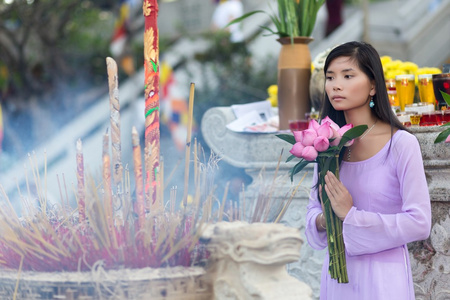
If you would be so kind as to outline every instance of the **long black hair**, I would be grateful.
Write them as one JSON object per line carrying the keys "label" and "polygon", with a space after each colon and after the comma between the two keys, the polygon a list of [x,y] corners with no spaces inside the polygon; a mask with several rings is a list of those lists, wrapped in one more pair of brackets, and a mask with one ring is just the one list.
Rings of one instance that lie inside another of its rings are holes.
{"label": "long black hair", "polygon": [[[338,57],[348,57],[356,63],[360,69],[367,75],[369,79],[375,83],[376,94],[373,97],[373,101],[375,105],[371,110],[377,118],[391,125],[391,135],[393,135],[394,128],[405,130],[407,130],[398,119],[391,107],[387,93],[382,65],[379,54],[370,44],[362,42],[353,41],[339,45],[330,52],[326,59],[324,67],[324,72],[325,76],[331,62]],[[343,111],[338,111],[333,108],[327,94],[325,93],[325,98],[322,105],[321,116],[328,116],[341,127],[346,124],[346,122]]]}

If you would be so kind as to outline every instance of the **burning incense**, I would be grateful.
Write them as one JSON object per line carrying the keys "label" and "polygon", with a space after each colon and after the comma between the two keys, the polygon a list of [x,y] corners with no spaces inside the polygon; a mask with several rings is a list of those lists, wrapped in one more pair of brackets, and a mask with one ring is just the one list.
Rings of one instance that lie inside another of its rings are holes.
{"label": "burning incense", "polygon": [[184,187],[183,204],[185,208],[187,204],[188,191],[189,179],[189,168],[190,158],[191,140],[192,128],[193,114],[194,96],[195,84],[191,82],[190,88],[189,101],[189,105],[188,124],[186,141],[185,160],[185,168]]}
{"label": "burning incense", "polygon": [[103,169],[102,175],[104,192],[103,197],[107,222],[109,227],[112,228],[113,210],[112,202],[111,179],[110,161],[109,148],[109,135],[107,130],[104,136],[103,141],[103,152],[102,156],[103,162]]}
{"label": "burning incense", "polygon": [[84,162],[82,150],[82,143],[80,139],[78,139],[76,145],[76,153],[77,175],[77,187],[78,201],[79,223],[83,223],[85,219],[85,199],[84,166]]}
{"label": "burning incense", "polygon": [[138,220],[139,228],[143,228],[145,221],[145,210],[144,193],[142,173],[142,166],[141,151],[140,142],[139,138],[138,133],[134,126],[132,129],[132,138],[133,154],[134,170],[136,190],[136,206],[135,211],[138,216]]}
{"label": "burning incense", "polygon": [[[153,188],[150,198],[153,205],[158,194],[156,190],[160,186],[156,182],[156,177],[159,166],[160,142],[159,105],[159,50],[158,46],[159,36],[157,23],[158,9],[158,4],[156,0],[144,0],[143,5],[143,14],[145,18],[144,45],[144,58],[145,80],[145,144],[146,152],[145,160],[153,159],[150,163],[145,162],[145,166],[150,165],[150,169],[146,169],[147,179],[148,184]],[[151,151],[151,155],[147,155]]]}
{"label": "burning incense", "polygon": [[121,187],[123,172],[123,167],[121,161],[121,148],[120,125],[120,106],[119,101],[118,78],[118,69],[115,60],[110,57],[106,58],[109,88],[110,110],[111,138],[112,151],[113,173],[113,178],[115,190],[119,195],[121,191]]}

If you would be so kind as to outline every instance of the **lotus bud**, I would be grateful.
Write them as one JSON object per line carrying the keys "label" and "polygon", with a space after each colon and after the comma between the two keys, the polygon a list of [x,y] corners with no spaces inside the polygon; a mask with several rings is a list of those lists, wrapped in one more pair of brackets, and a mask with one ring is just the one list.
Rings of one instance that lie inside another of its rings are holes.
{"label": "lotus bud", "polygon": [[353,138],[352,140],[351,140],[344,144],[344,147],[350,147],[352,144],[353,146],[354,140]]}
{"label": "lotus bud", "polygon": [[298,142],[294,144],[292,148],[289,152],[293,155],[300,158],[302,157],[302,152],[304,148],[305,148],[301,142]]}
{"label": "lotus bud", "polygon": [[302,143],[303,137],[303,130],[301,131],[293,131],[294,138],[296,142]]}
{"label": "lotus bud", "polygon": [[307,130],[303,130],[303,137],[302,144],[305,146],[313,146],[314,141],[317,137],[317,134],[315,130],[313,129],[305,129]]}
{"label": "lotus bud", "polygon": [[308,129],[313,129],[317,131],[320,126],[320,125],[315,119],[311,119],[309,122]]}
{"label": "lotus bud", "polygon": [[345,125],[338,130],[338,132],[341,136],[345,134],[345,131],[346,133],[349,129],[353,128],[353,124],[347,124]]}
{"label": "lotus bud", "polygon": [[317,158],[318,154],[317,150],[312,146],[307,146],[303,149],[302,153],[302,157],[306,160],[310,161],[314,161]]}
{"label": "lotus bud", "polygon": [[326,151],[329,147],[329,141],[327,137],[322,136],[318,136],[314,141],[314,148],[319,152]]}
{"label": "lotus bud", "polygon": [[342,137],[336,130],[332,128],[333,134],[332,139],[334,140],[329,144],[332,146],[337,146],[340,142],[342,138]]}
{"label": "lotus bud", "polygon": [[330,124],[330,127],[337,131],[340,129],[339,125],[336,124],[332,119],[327,116],[321,121],[321,124],[328,123]]}
{"label": "lotus bud", "polygon": [[326,139],[330,139],[333,135],[333,132],[331,126],[330,128],[330,123],[327,122],[323,124],[317,129],[317,132],[318,136],[322,136],[328,138]]}

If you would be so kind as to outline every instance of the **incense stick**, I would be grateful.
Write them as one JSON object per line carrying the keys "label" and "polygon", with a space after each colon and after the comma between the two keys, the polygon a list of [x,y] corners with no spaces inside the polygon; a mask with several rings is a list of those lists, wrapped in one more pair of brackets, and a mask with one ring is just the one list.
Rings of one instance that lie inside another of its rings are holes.
{"label": "incense stick", "polygon": [[118,77],[118,71],[117,64],[113,58],[107,56],[106,60],[108,79],[109,94],[110,106],[110,116],[112,156],[114,190],[118,196],[121,192],[120,188],[121,188],[123,172],[123,168],[121,160],[121,147],[120,124],[120,105],[119,100]]}
{"label": "incense stick", "polygon": [[82,223],[85,221],[85,190],[84,179],[84,162],[82,148],[82,144],[81,139],[78,139],[76,145],[76,153],[77,175],[77,198],[79,218],[79,222]]}
{"label": "incense stick", "polygon": [[21,259],[18,271],[18,274],[16,284],[15,286],[13,300],[16,300],[18,290],[20,279],[22,268],[23,264],[24,256],[21,256]]}
{"label": "incense stick", "polygon": [[136,208],[135,213],[137,214],[138,218],[139,229],[143,228],[145,221],[145,208],[144,191],[142,173],[142,164],[140,143],[138,133],[136,128],[132,126],[132,137],[133,155],[134,169],[135,181],[136,189],[135,187],[136,199]]}
{"label": "incense stick", "polygon": [[194,98],[195,84],[191,83],[190,87],[189,100],[189,105],[188,122],[186,142],[185,159],[185,168],[184,187],[183,204],[185,208],[187,204],[189,177],[190,152],[191,142],[192,127],[193,117],[193,110]]}

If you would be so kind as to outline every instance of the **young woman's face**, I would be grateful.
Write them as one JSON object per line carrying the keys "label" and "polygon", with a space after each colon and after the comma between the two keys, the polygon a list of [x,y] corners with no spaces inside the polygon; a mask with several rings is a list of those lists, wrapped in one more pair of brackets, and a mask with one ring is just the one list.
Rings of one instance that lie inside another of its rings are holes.
{"label": "young woman's face", "polygon": [[325,90],[331,103],[335,110],[350,110],[366,106],[369,107],[370,96],[375,95],[375,91],[374,84],[362,70],[358,66],[355,62],[348,57],[338,57],[331,62],[326,72]]}

